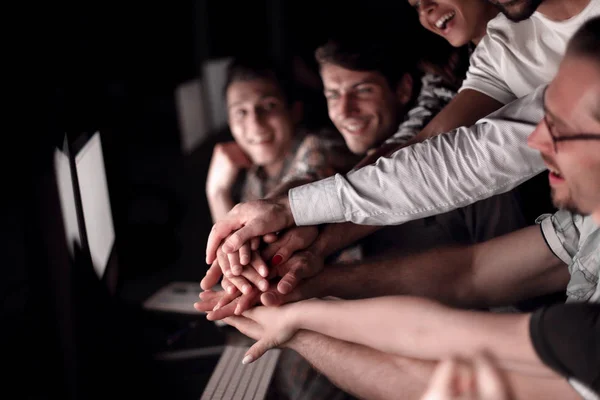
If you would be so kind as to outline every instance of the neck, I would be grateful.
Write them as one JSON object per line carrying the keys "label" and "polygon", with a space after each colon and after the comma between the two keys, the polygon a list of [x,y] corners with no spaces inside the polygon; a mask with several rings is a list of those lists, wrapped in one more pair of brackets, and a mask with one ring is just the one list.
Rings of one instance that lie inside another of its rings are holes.
{"label": "neck", "polygon": [[478,33],[477,34],[471,41],[476,47],[479,43],[487,33],[487,23],[498,15],[499,12],[497,8],[493,7],[488,7],[488,9],[485,21],[486,21],[480,28]]}
{"label": "neck", "polygon": [[592,218],[599,227],[600,225],[600,209],[598,209],[598,210],[591,214]]}
{"label": "neck", "polygon": [[547,18],[553,21],[564,21],[577,15],[589,4],[591,0],[570,0],[566,1],[562,0],[545,0],[540,5],[537,10],[539,12]]}
{"label": "neck", "polygon": [[282,159],[263,166],[263,169],[266,174],[269,178],[273,178],[278,176],[281,172],[284,164],[284,160]]}

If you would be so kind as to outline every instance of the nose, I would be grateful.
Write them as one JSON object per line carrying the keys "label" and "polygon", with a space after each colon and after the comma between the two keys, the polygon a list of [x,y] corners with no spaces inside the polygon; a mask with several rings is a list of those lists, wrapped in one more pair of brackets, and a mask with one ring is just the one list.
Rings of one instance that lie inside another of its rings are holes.
{"label": "nose", "polygon": [[255,110],[249,113],[248,117],[246,120],[247,126],[246,124],[247,132],[252,136],[263,136],[265,129],[265,117],[260,110]]}
{"label": "nose", "polygon": [[347,94],[343,94],[340,98],[337,104],[336,112],[339,117],[346,118],[352,116],[355,110],[355,102],[351,95]]}
{"label": "nose", "polygon": [[543,118],[538,124],[534,130],[529,136],[527,142],[528,146],[539,151],[543,154],[551,154],[554,152],[554,148],[552,140],[546,124]]}

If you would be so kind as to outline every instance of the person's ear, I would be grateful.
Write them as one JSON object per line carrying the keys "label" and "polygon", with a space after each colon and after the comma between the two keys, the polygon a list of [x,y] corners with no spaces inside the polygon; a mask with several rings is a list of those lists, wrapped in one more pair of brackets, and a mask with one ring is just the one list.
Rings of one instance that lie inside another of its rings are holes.
{"label": "person's ear", "polygon": [[303,104],[301,101],[296,101],[292,104],[291,109],[291,113],[292,119],[294,124],[298,124],[302,121],[304,109]]}
{"label": "person's ear", "polygon": [[403,106],[409,103],[413,96],[413,79],[410,73],[405,73],[402,77],[398,83],[396,87],[396,96],[399,103]]}

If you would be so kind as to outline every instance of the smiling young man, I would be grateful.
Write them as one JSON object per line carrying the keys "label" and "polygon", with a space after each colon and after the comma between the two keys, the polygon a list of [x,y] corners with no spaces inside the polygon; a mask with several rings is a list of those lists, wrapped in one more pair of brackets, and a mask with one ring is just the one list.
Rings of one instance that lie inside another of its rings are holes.
{"label": "smiling young man", "polygon": [[[348,391],[364,398],[394,398],[401,392],[408,398],[419,398],[424,388],[423,377],[431,375],[434,364],[423,364],[453,356],[470,358],[482,350],[492,353],[499,362],[515,399],[541,398],[546,399],[599,399],[600,386],[600,114],[600,18],[594,18],[576,33],[555,78],[547,88],[539,88],[545,114],[528,140],[529,146],[540,153],[547,166],[553,201],[561,210],[553,215],[543,215],[534,226],[474,246],[442,249],[406,258],[399,263],[412,271],[418,270],[428,283],[424,297],[400,296],[351,301],[308,300],[279,307],[259,307],[246,312],[243,317],[230,317],[226,321],[259,341],[248,351],[245,363],[255,361],[268,347],[287,346],[296,350]],[[566,290],[567,304],[555,305],[527,314],[499,314],[470,311],[463,308],[507,304],[533,294],[549,293],[557,290]],[[448,274],[441,275],[434,272],[442,262]],[[374,373],[369,369],[377,358],[380,362]],[[368,379],[358,379],[361,373],[368,374]]]}
{"label": "smiling young man", "polygon": [[[427,122],[452,99],[455,93],[441,83],[441,78],[426,73],[418,86],[416,51],[407,45],[403,50],[393,53],[393,44],[365,35],[349,35],[331,39],[316,50],[315,54],[323,84],[329,117],[343,137],[346,144],[353,153],[363,156],[391,141],[398,143],[412,139]],[[403,254],[450,243],[476,243],[526,226],[518,201],[513,194],[504,194],[452,212],[422,220],[418,220],[399,226],[386,228],[373,234],[362,241],[366,257],[379,256],[393,249],[396,254]]]}
{"label": "smiling young man", "polygon": [[[463,124],[479,123],[470,127],[464,126],[418,144],[404,148],[361,169],[293,189],[286,198],[281,197],[268,203],[239,208],[229,215],[231,226],[217,225],[207,247],[207,263],[214,259],[217,246],[244,222],[245,229],[232,236],[225,248],[234,251],[249,237],[263,233],[272,227],[278,230],[294,225],[314,225],[344,222],[365,225],[395,225],[447,212],[513,189],[539,174],[546,168],[538,153],[527,148],[525,140],[541,116],[540,92],[530,92],[539,85],[547,83],[556,70],[570,35],[586,21],[600,14],[600,0],[554,1],[519,0],[498,4],[504,14],[498,16],[498,30],[488,29],[488,34],[479,45],[471,61],[470,75],[465,82],[476,82],[481,91],[465,88],[427,126],[435,125],[442,114],[446,116],[440,125],[443,129],[434,128],[435,134]],[[334,230],[329,239],[318,246],[330,252],[351,243],[374,230],[346,223],[342,226],[327,228]],[[480,119],[503,104],[486,93],[486,87],[509,100],[520,97],[496,112]],[[261,220],[268,214],[270,223],[252,231],[257,225],[251,222]],[[518,24],[509,20],[523,18],[525,9],[534,13]],[[427,12],[427,8],[419,8],[419,12]],[[294,275],[295,282],[303,277]],[[488,108],[487,100],[495,104]],[[536,40],[527,40],[533,34]],[[478,52],[482,56],[476,61]]]}

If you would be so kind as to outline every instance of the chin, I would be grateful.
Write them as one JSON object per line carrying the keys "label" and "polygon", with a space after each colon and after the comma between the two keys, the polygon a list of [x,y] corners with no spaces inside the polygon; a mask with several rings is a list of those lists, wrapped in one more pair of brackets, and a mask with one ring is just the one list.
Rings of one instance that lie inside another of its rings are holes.
{"label": "chin", "polygon": [[552,201],[555,207],[559,209],[563,209],[575,214],[579,214],[584,215],[586,214],[573,199],[569,196],[558,197],[553,194]]}

